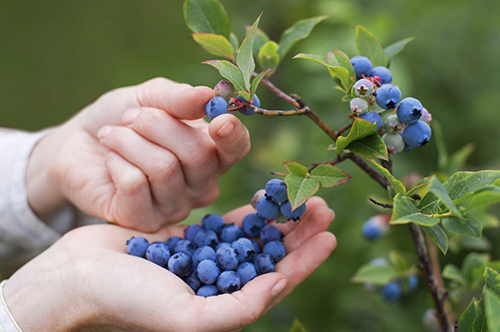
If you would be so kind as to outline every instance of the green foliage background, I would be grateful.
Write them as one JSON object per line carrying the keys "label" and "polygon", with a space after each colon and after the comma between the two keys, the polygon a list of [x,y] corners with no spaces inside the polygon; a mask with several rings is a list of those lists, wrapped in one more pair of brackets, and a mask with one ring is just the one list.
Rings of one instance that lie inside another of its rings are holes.
{"label": "green foliage background", "polygon": [[[317,27],[310,38],[296,46],[280,67],[273,80],[286,91],[299,93],[331,126],[338,127],[347,122],[348,106],[339,102],[341,94],[332,89],[332,82],[324,68],[305,61],[290,59],[292,55],[301,52],[324,54],[331,49],[341,49],[354,56],[354,30],[356,23],[366,26],[386,45],[411,35],[417,38],[392,64],[392,73],[404,96],[416,96],[442,124],[450,152],[472,141],[477,147],[468,169],[500,168],[498,91],[500,86],[500,2],[495,0],[473,1],[432,0],[375,2],[366,0],[297,0],[257,1],[227,0],[223,3],[231,16],[233,30],[242,38],[245,25],[251,24],[260,12],[265,11],[260,25],[277,41],[282,31],[300,18],[327,14],[331,18]],[[182,16],[182,0],[90,0],[82,2],[56,0],[47,2],[2,0],[0,15],[0,126],[35,130],[61,123],[108,90],[141,82],[158,75],[195,85],[213,85],[220,79],[215,70],[199,63],[210,58],[191,38]],[[332,257],[282,304],[245,331],[287,331],[295,315],[312,331],[424,331],[420,317],[431,303],[422,284],[418,293],[407,297],[397,304],[387,304],[376,294],[366,292],[361,286],[348,282],[359,266],[395,247],[412,255],[411,241],[406,227],[399,227],[374,245],[361,239],[361,224],[378,211],[366,203],[368,196],[381,196],[383,192],[348,162],[340,166],[355,178],[343,186],[319,192],[335,210],[337,217],[330,229],[338,236],[339,245]],[[281,160],[297,160],[304,164],[332,159],[333,152],[327,152],[328,138],[306,118],[264,118],[256,116],[243,119],[251,131],[253,148],[248,156],[221,179],[221,197],[213,207],[193,212],[189,220],[195,223],[206,211],[223,212],[247,203],[254,192],[270,178],[269,170],[281,170]],[[437,168],[436,147],[431,143],[428,147],[395,157],[396,175],[403,175],[415,171],[428,174]],[[289,108],[261,87],[258,93],[266,108]],[[486,235],[492,243],[500,243],[499,230],[487,230]],[[450,254],[444,260],[458,265],[465,252]],[[500,259],[500,245],[493,251],[493,259]]]}

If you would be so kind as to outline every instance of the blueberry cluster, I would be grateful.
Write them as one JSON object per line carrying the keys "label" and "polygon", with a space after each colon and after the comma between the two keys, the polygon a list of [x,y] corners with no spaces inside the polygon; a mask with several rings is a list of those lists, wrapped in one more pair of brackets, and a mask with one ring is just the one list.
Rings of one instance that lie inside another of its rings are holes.
{"label": "blueberry cluster", "polygon": [[[431,114],[424,108],[419,100],[409,97],[402,99],[402,93],[398,87],[391,84],[392,76],[388,68],[382,67],[373,68],[370,60],[363,56],[354,56],[351,61],[358,80],[353,87],[356,98],[351,99],[350,106],[353,115],[371,122],[377,125],[377,132],[384,125],[385,132],[383,139],[391,153],[398,153],[404,151],[410,151],[417,147],[421,147],[429,142],[432,132],[428,124],[432,119]],[[395,110],[383,121],[380,114],[386,110]],[[382,110],[373,110],[377,106]]]}
{"label": "blueberry cluster", "polygon": [[380,214],[382,215],[377,215],[371,218],[364,223],[362,229],[362,233],[364,238],[371,241],[376,240],[380,238],[389,230],[389,226],[390,214]]}
{"label": "blueberry cluster", "polygon": [[230,104],[236,106],[244,106],[238,110],[241,114],[249,116],[255,114],[255,110],[249,106],[251,104],[257,107],[260,107],[260,101],[257,95],[254,95],[253,101],[250,103],[241,96],[237,96],[236,98],[232,98],[235,92],[233,85],[227,81],[221,80],[214,88],[215,96],[205,105],[206,114],[211,120],[220,115],[228,113],[228,109]]}
{"label": "blueberry cluster", "polygon": [[205,215],[200,224],[194,224],[187,227],[184,232],[184,238],[176,236],[170,238],[163,242],[159,241],[151,243],[143,237],[133,237],[126,242],[128,254],[144,258],[168,270],[184,280],[198,295],[206,297],[226,293],[231,293],[238,290],[251,280],[259,275],[275,271],[276,264],[287,255],[287,250],[283,242],[283,233],[276,227],[267,222],[278,218],[281,212],[288,220],[299,220],[305,211],[305,205],[293,211],[288,201],[286,184],[282,180],[272,179],[266,185],[266,189],[258,192],[259,196],[252,199],[252,204],[258,212],[249,214],[243,219],[242,228],[235,224],[226,224],[222,216],[214,214]]}

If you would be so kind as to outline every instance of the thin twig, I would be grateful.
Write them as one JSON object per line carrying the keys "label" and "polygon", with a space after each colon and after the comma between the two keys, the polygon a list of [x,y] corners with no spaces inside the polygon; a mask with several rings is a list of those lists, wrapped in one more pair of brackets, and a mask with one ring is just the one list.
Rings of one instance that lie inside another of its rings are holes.
{"label": "thin twig", "polygon": [[313,163],[308,169],[308,171],[311,171],[317,167],[321,165],[335,165],[345,160],[345,155],[338,155],[336,159],[330,161],[319,163]]}
{"label": "thin twig", "polygon": [[266,116],[294,116],[307,115],[307,110],[305,109],[283,110],[269,110],[261,108],[256,107],[252,105],[250,107],[254,109],[255,113]]}
{"label": "thin twig", "polygon": [[376,205],[384,208],[393,209],[393,204],[391,204],[381,203],[372,198],[368,197],[369,201]]}
{"label": "thin twig", "polygon": [[335,137],[338,138],[343,133],[347,130],[351,128],[353,123],[351,122],[347,124],[338,129],[335,133]]}

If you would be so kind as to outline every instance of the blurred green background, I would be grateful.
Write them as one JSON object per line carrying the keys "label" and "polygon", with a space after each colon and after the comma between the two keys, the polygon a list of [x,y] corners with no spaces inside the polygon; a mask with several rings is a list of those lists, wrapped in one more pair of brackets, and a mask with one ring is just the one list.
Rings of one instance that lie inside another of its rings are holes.
{"label": "blurred green background", "polygon": [[[355,55],[354,40],[355,24],[363,24],[386,45],[411,35],[417,38],[392,64],[394,82],[400,86],[405,96],[416,96],[443,126],[445,138],[451,152],[471,141],[478,147],[469,164],[468,169],[500,168],[500,112],[498,107],[500,82],[500,2],[496,0],[421,0],[417,1],[317,0],[252,1],[226,0],[224,4],[232,19],[232,29],[242,39],[245,25],[251,24],[260,12],[264,12],[261,27],[276,41],[282,31],[298,19],[325,14],[331,18],[318,26],[309,39],[297,45],[280,67],[273,80],[286,91],[299,93],[331,126],[337,127],[347,122],[348,106],[340,103],[340,93],[333,90],[328,73],[320,66],[301,60],[290,60],[292,55],[300,52],[324,54],[331,49],[341,49],[351,56]],[[210,58],[192,39],[183,21],[181,0],[108,0],[58,1],[3,1],[0,13],[0,126],[36,130],[63,122],[108,90],[138,83],[158,75],[195,85],[213,85],[220,79],[216,71],[199,63]],[[335,210],[337,216],[331,228],[338,238],[338,248],[325,264],[283,303],[245,331],[287,331],[295,315],[312,331],[424,331],[420,318],[431,302],[424,287],[394,305],[348,281],[360,265],[395,248],[404,252],[414,261],[409,234],[405,227],[398,228],[376,244],[360,239],[361,224],[378,211],[366,203],[368,196],[382,196],[384,192],[350,164],[340,166],[355,178],[341,187],[320,193]],[[248,156],[221,179],[221,197],[213,207],[193,212],[189,221],[197,221],[206,211],[223,212],[247,203],[253,194],[270,178],[269,171],[282,169],[281,160],[296,160],[305,164],[332,159],[334,154],[325,150],[329,139],[305,118],[264,118],[256,116],[243,119],[251,132],[253,148]],[[403,175],[416,171],[425,174],[436,170],[436,146],[431,143],[427,148],[395,157],[395,173]],[[266,108],[289,108],[261,86],[259,95]],[[465,253],[447,255],[444,262],[459,262]],[[491,243],[500,243],[499,231],[487,231]],[[492,258],[500,259],[499,245]]]}

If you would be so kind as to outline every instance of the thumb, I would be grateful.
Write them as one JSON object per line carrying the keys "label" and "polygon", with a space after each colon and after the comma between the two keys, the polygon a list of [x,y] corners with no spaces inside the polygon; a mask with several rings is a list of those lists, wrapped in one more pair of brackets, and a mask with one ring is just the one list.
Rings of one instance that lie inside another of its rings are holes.
{"label": "thumb", "polygon": [[200,298],[199,300],[205,302],[200,304],[202,309],[198,315],[203,316],[197,321],[204,326],[199,326],[192,330],[206,330],[209,325],[209,331],[230,331],[240,329],[253,323],[260,318],[274,298],[275,298],[285,289],[289,282],[285,276],[279,273],[271,273],[259,276],[248,283],[239,291],[229,294],[220,295],[206,298]]}

